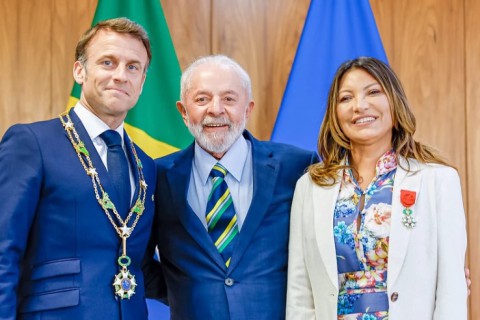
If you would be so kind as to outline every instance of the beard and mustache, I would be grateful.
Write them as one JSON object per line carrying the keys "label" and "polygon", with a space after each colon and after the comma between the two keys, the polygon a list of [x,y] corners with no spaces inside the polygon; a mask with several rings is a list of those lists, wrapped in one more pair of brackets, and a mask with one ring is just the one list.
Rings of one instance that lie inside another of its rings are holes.
{"label": "beard and mustache", "polygon": [[[190,132],[194,137],[198,144],[205,150],[210,153],[222,154],[226,152],[242,134],[246,126],[246,114],[241,121],[234,123],[225,116],[217,117],[206,116],[201,123],[196,124],[192,124],[187,113],[187,119],[188,121],[187,126]],[[203,129],[206,126],[228,126],[229,130],[225,133],[211,132],[204,132]]]}

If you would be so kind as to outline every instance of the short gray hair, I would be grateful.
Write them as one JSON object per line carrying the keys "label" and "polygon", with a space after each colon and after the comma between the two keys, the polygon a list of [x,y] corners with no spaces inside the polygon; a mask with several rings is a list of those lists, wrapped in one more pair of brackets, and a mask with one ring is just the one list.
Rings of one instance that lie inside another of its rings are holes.
{"label": "short gray hair", "polygon": [[202,65],[207,64],[211,64],[230,68],[233,71],[239,76],[244,87],[247,92],[248,98],[250,100],[252,100],[252,89],[250,76],[248,74],[237,62],[230,58],[224,55],[212,55],[199,58],[189,65],[184,71],[181,78],[181,84],[180,99],[185,102],[185,96],[187,92],[191,86],[191,81],[192,75],[196,69]]}

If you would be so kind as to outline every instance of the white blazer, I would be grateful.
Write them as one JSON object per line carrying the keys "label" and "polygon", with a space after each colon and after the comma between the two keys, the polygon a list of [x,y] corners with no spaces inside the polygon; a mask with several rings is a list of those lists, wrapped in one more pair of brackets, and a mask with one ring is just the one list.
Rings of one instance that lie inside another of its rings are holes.
{"label": "white blazer", "polygon": [[[467,319],[467,289],[464,274],[464,262],[467,242],[465,220],[459,176],[453,168],[435,164],[424,165],[410,159],[410,169],[408,173],[398,165],[393,188],[391,226],[389,243],[387,288],[389,299],[389,320],[426,320],[433,319],[438,320]],[[307,172],[297,183],[292,206],[290,232],[286,319],[311,319],[332,320],[337,319],[338,280],[333,228],[333,214],[340,186],[340,181],[331,187],[321,187],[313,183]],[[400,201],[400,193],[402,189],[416,191],[416,203],[411,207],[418,224],[412,229],[407,229],[402,222],[402,212],[404,208]],[[398,157],[399,163],[405,168],[407,164],[406,159]]]}

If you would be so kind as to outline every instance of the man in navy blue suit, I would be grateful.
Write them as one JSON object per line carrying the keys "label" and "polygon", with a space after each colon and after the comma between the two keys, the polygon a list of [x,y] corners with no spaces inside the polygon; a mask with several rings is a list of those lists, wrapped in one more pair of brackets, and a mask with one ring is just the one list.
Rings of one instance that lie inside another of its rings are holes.
{"label": "man in navy blue suit", "polygon": [[[177,102],[177,107],[195,140],[191,146],[174,154],[156,160],[157,170],[156,219],[151,242],[159,248],[161,268],[167,287],[167,297],[172,319],[217,319],[221,320],[230,319],[285,319],[287,267],[287,252],[290,208],[296,181],[303,174],[306,167],[317,160],[316,154],[283,144],[259,141],[245,130],[246,122],[254,106],[249,76],[239,64],[227,57],[219,55],[200,58],[186,69],[181,78],[181,101]],[[162,297],[160,275],[153,276],[155,268],[149,263],[146,274],[147,296]],[[215,227],[213,221],[225,219],[222,214],[230,210],[233,205],[235,213],[226,220],[224,232],[219,232],[220,236],[213,236]],[[220,201],[210,205],[214,197],[212,189],[219,188],[225,182],[226,186]],[[210,178],[210,173],[214,167],[226,174],[224,178]]]}
{"label": "man in navy blue suit", "polygon": [[149,40],[144,28],[124,17],[101,22],[86,32],[78,42],[73,70],[74,78],[82,87],[81,98],[73,109],[52,120],[12,126],[5,134],[0,144],[0,202],[2,206],[0,217],[0,319],[147,319],[147,314],[141,265],[150,234],[154,208],[155,166],[153,161],[130,140],[123,128],[123,122],[128,112],[136,103],[142,90],[151,56]]}

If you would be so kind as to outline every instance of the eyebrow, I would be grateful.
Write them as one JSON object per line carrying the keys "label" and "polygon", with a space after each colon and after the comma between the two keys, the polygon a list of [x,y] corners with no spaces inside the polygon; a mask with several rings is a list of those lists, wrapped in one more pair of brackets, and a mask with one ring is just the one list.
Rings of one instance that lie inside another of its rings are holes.
{"label": "eyebrow", "polygon": [[[366,90],[373,86],[378,85],[381,87],[380,83],[376,81],[374,82],[373,82],[363,87],[362,90]],[[339,94],[343,92],[349,92],[353,90],[350,89],[343,89],[338,91]]]}
{"label": "eyebrow", "polygon": [[381,87],[380,83],[377,81],[375,81],[368,85],[363,88],[364,90],[376,85],[379,85]]}
{"label": "eyebrow", "polygon": [[[208,90],[202,89],[199,90],[194,92],[195,95],[203,95],[201,94],[213,95],[213,92]],[[233,90],[225,90],[227,91],[223,91],[220,93],[221,95],[232,94],[238,96],[239,94],[239,93]]]}
{"label": "eyebrow", "polygon": [[230,94],[239,95],[239,93],[233,90],[228,90],[222,93],[225,94]]}
{"label": "eyebrow", "polygon": [[[96,60],[99,61],[100,61],[104,59],[116,60],[120,60],[115,55],[109,54],[104,54],[106,55],[102,55]],[[127,61],[127,64],[140,64],[138,65],[142,66],[142,62],[141,61],[137,59],[135,59]]]}
{"label": "eyebrow", "polygon": [[209,95],[213,94],[209,91],[202,89],[200,90],[198,90],[193,92],[195,96],[196,95]]}

